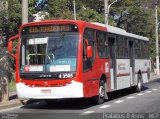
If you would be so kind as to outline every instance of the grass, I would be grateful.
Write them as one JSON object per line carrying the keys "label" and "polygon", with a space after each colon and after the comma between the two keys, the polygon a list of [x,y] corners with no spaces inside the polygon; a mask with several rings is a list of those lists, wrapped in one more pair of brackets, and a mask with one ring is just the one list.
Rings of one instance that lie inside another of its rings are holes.
{"label": "grass", "polygon": [[15,80],[11,80],[11,82],[9,84],[9,90],[10,92],[15,91],[16,91],[16,85]]}

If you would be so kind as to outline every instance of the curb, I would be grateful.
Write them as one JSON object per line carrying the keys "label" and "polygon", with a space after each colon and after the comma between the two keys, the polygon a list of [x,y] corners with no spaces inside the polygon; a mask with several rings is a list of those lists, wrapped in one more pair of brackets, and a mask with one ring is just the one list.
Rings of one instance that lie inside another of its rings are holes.
{"label": "curb", "polygon": [[160,75],[156,76],[158,75],[152,75],[149,80],[150,81],[155,80],[160,78]]}
{"label": "curb", "polygon": [[4,102],[0,103],[0,111],[5,110],[3,109],[13,108],[11,107],[21,106],[22,104],[19,99],[14,99],[16,100],[7,101],[9,102]]}
{"label": "curb", "polygon": [[25,100],[15,99],[13,100],[1,103],[0,104],[0,111],[4,111],[2,110],[12,108],[14,107],[19,106],[24,106],[30,104],[36,103],[41,101],[43,100]]}

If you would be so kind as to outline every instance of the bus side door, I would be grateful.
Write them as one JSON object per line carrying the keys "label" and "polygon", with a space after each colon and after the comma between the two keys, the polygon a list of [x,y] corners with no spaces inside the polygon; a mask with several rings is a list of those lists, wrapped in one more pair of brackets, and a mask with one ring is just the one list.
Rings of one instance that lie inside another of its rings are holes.
{"label": "bus side door", "polygon": [[134,83],[134,77],[135,79],[134,75],[135,77],[134,71],[135,73],[135,65],[134,54],[133,43],[134,45],[133,41],[129,41],[129,51],[130,65],[130,81],[131,83],[129,84],[133,85]]}
{"label": "bus side door", "polygon": [[110,36],[109,34],[108,39],[109,47],[110,61],[110,78],[111,82],[110,80],[111,86],[111,90],[117,89],[116,88],[116,78],[117,80],[116,75],[116,59],[115,48],[115,44],[116,40],[114,36]]}

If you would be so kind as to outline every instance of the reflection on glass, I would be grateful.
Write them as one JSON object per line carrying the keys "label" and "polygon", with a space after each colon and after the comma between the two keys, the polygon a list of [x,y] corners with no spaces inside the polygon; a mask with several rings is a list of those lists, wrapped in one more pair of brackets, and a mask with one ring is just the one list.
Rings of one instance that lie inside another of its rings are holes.
{"label": "reflection on glass", "polygon": [[39,37],[29,36],[32,38],[22,38],[21,53],[21,72],[42,71],[35,68],[35,65],[38,65],[44,68],[41,70],[44,72],[50,72],[69,71],[75,71],[76,69],[77,54],[78,46],[78,41],[79,35],[75,35],[59,34],[54,34],[54,35],[46,37]]}

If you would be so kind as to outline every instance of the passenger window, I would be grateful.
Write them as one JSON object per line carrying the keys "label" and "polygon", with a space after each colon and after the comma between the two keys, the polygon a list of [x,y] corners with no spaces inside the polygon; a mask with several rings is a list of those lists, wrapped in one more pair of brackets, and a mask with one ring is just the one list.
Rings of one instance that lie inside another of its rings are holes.
{"label": "passenger window", "polygon": [[97,42],[98,54],[100,58],[107,58],[109,56],[108,49],[108,40],[105,32],[97,31],[96,38],[97,38]]}
{"label": "passenger window", "polygon": [[128,39],[121,36],[117,36],[117,57],[120,58],[128,58],[129,56],[129,50]]}
{"label": "passenger window", "polygon": [[[83,36],[83,40],[84,38],[83,43],[83,71],[85,71],[92,67],[94,61],[95,55],[95,49],[94,34],[94,30],[92,29],[86,28],[88,29],[85,29]],[[86,46],[85,39],[89,40],[88,41],[88,45],[91,46],[92,46],[93,51],[93,55],[92,58],[88,59],[87,60],[86,53]]]}

